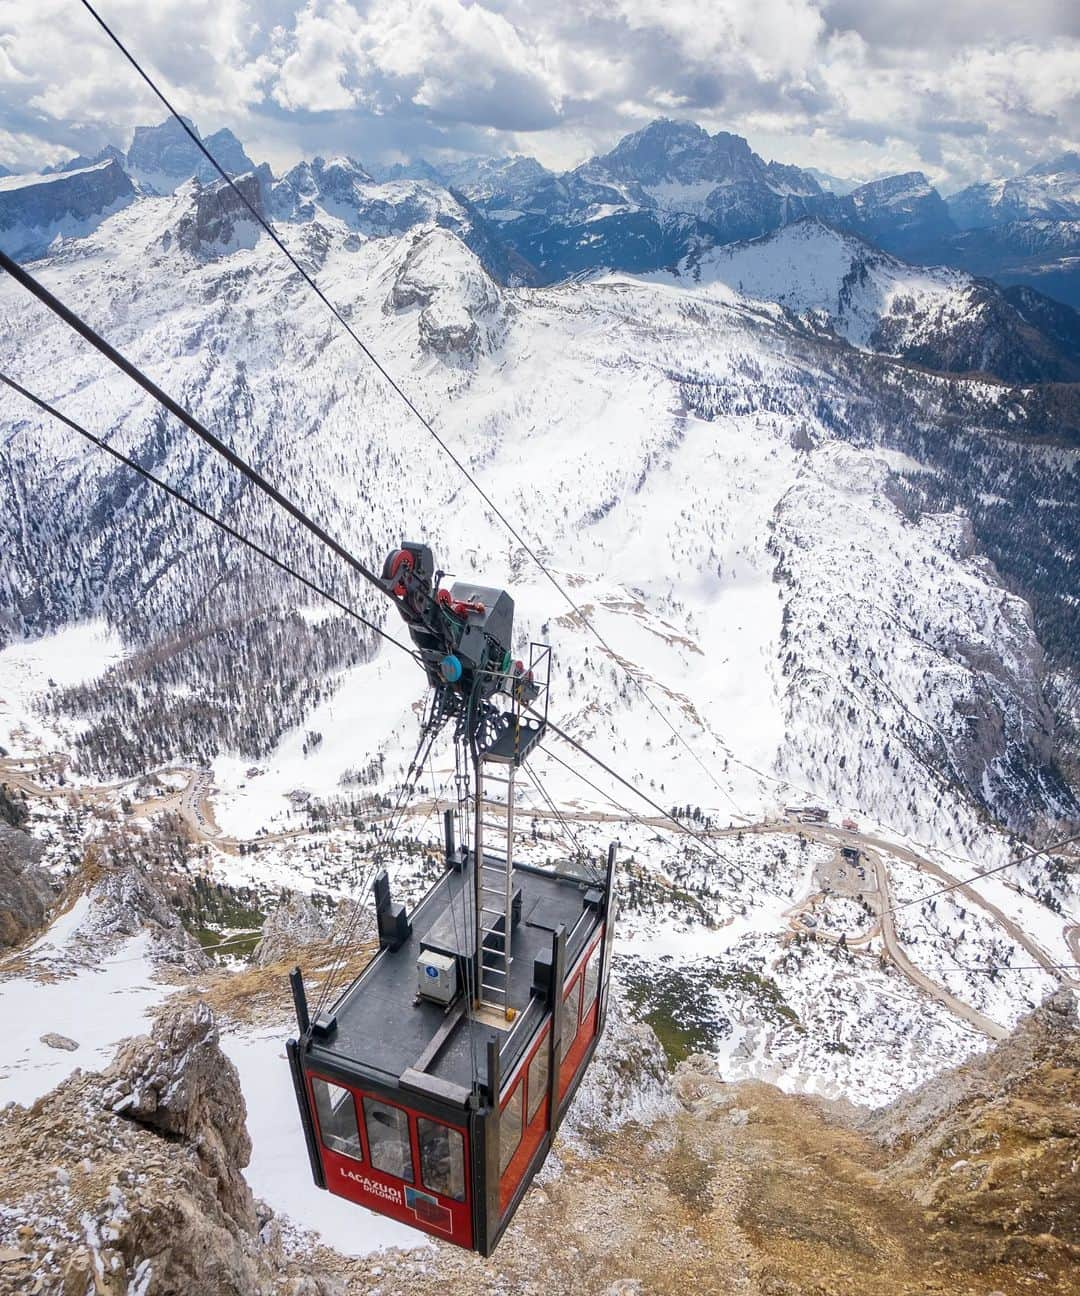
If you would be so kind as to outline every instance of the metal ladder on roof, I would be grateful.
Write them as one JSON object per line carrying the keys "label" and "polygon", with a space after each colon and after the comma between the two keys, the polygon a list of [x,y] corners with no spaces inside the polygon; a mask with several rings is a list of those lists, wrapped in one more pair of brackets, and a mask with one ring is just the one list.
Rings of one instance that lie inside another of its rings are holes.
{"label": "metal ladder on roof", "polygon": [[516,763],[480,759],[476,767],[475,814],[477,949],[478,976],[476,988],[478,1007],[500,1011],[508,1021],[515,1015],[510,1000],[510,974],[512,962],[513,892],[514,843],[527,835],[516,824],[518,817],[528,809],[527,800],[534,790],[530,780]]}

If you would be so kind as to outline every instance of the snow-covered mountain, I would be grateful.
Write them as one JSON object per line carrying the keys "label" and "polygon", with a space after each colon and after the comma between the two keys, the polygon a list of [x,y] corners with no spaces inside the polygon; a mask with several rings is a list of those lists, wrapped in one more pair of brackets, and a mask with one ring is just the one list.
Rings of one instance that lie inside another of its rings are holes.
{"label": "snow-covered mountain", "polygon": [[872,181],[853,189],[848,196],[852,209],[850,224],[873,242],[893,252],[904,254],[953,231],[953,224],[946,204],[922,172],[909,172]]}
{"label": "snow-covered mountain", "polygon": [[[424,207],[466,207],[472,242],[500,280],[525,284],[551,283],[599,269],[644,272],[670,266],[704,248],[756,238],[812,215],[857,234],[886,251],[923,264],[943,264],[993,278],[1003,285],[1025,284],[1071,305],[1080,302],[1074,253],[1080,173],[1075,153],[1034,166],[1022,177],[970,187],[945,202],[921,171],[888,176],[866,183],[842,180],[815,170],[762,159],[742,137],[721,130],[712,135],[691,122],[659,119],[570,171],[556,174],[525,155],[411,161],[364,166],[350,158],[301,164],[301,168],[345,166],[362,185],[404,185],[395,193],[344,193],[346,204],[361,207],[370,200],[374,224],[400,229]],[[172,120],[138,129],[127,153],[110,144],[92,158],[79,155],[42,173],[81,171],[108,160],[118,162],[136,186],[167,194],[193,177],[212,185],[218,176],[178,123]],[[211,150],[233,176],[256,169],[237,137],[224,128],[206,138]],[[330,201],[334,184],[351,185],[344,173],[315,179],[289,173],[307,191],[321,187]],[[36,233],[22,252],[40,252],[46,245]],[[436,199],[433,190],[449,191],[452,196]]]}
{"label": "snow-covered mountain", "polygon": [[[909,504],[928,470],[946,512],[1032,474],[1047,505],[1007,527],[1037,526],[1041,615],[1052,615],[1069,586],[1075,452],[1063,450],[1044,473],[1039,452],[1000,438],[1051,433],[1041,401],[985,384],[951,384],[835,344],[838,331],[864,342],[892,320],[897,336],[971,307],[959,282],[931,275],[913,313],[900,304],[916,287],[901,265],[813,224],[729,254],[727,276],[759,274],[782,247],[808,264],[835,258],[786,310],[738,291],[610,277],[544,290],[501,288],[453,229],[458,213],[439,206],[402,234],[393,229],[395,185],[379,186],[342,161],[301,167],[269,192],[283,234],[508,508],[638,670],[692,717],[691,732],[708,760],[730,762],[731,794],[758,800],[774,778],[916,830],[972,834],[975,809],[1017,823],[1069,813],[1072,802],[1054,766],[1054,721],[1046,702],[1044,654],[1029,614],[977,551],[997,541],[1001,510],[961,544],[945,546],[941,522],[911,520],[891,501],[893,453],[916,454]],[[531,631],[549,633],[573,671],[562,698],[595,741],[614,745],[647,780],[686,787],[686,800],[712,805],[717,789],[695,785],[669,748],[649,755],[626,687],[565,618],[565,609],[462,492],[461,481],[252,225],[214,189],[192,182],[172,196],[145,196],[36,267],[36,272],[300,499],[317,501],[320,518],[372,561],[418,527],[448,560],[514,585]],[[130,771],[184,754],[206,760],[225,749],[260,758],[331,693],[339,670],[390,666],[340,619],[305,621],[277,579],[4,395],[5,573],[0,599],[10,634],[38,631],[104,612],[133,643],[159,646],[130,660],[103,689],[64,699],[87,719],[77,741],[86,769]],[[378,616],[386,612],[64,332],[7,284],[4,366],[274,546],[289,544],[318,574]],[[818,615],[833,559],[802,559],[821,545],[854,583],[828,600],[870,599],[884,617],[867,641]],[[971,444],[962,473],[922,441],[951,426],[960,410]],[[906,580],[912,563],[963,589],[970,618]],[[349,764],[384,751],[419,680],[401,676],[400,705]],[[915,662],[946,659],[955,681],[928,692]],[[799,313],[827,310],[847,278],[830,330]],[[924,798],[928,765],[949,795],[941,806]],[[236,696],[236,669],[262,682],[256,694]],[[823,735],[822,718],[844,709],[844,731]],[[358,192],[391,216],[358,216]],[[794,502],[822,490],[841,494],[798,510]],[[884,695],[904,698],[895,715],[881,704]],[[835,764],[853,742],[862,756]]]}
{"label": "snow-covered mountain", "polygon": [[[756,240],[711,249],[682,263],[676,275],[706,291],[719,286],[765,302],[775,302],[810,321],[819,320],[858,347],[908,359],[935,369],[956,372],[983,371],[1013,382],[1080,381],[1080,317],[1026,289],[1030,297],[1015,301],[993,284],[947,268],[926,268],[909,265],[851,234],[809,218]],[[1063,314],[1065,329],[1055,338],[1039,308]]]}
{"label": "snow-covered mountain", "polygon": [[545,282],[584,269],[583,260],[615,269],[646,270],[668,264],[702,244],[712,245],[756,237],[812,214],[866,234],[885,247],[899,251],[953,230],[944,203],[920,173],[893,177],[837,192],[822,186],[810,170],[762,159],[741,136],[722,131],[712,135],[693,123],[660,119],[619,141],[615,148],[562,175],[545,173],[532,180],[535,166],[529,158],[490,165],[480,186],[466,191]]}
{"label": "snow-covered mountain", "polygon": [[1025,285],[1075,308],[1080,308],[1080,220],[1026,219],[962,230],[925,249],[928,257],[978,275],[989,276],[1005,286]]}
{"label": "snow-covered mountain", "polygon": [[1080,221],[1080,153],[1068,152],[1056,158],[1035,164],[1020,176],[1001,178],[970,186],[951,196],[947,201],[949,211],[957,226],[962,230],[1029,220],[1052,221]]}
{"label": "snow-covered mountain", "polygon": [[[125,165],[131,175],[143,185],[162,193],[173,192],[177,186],[194,176],[204,183],[213,183],[220,179],[216,171],[176,120],[170,117],[156,127],[136,127],[133,141],[125,159]],[[204,142],[225,171],[234,177],[251,171],[256,167],[234,134],[229,129],[222,129],[207,137]],[[188,122],[195,133],[199,133],[192,123]]]}
{"label": "snow-covered mountain", "polygon": [[104,219],[118,211],[134,198],[136,190],[125,171],[115,159],[106,159],[88,166],[52,174],[6,176],[0,179],[0,244],[8,254],[17,257],[41,255],[55,238],[77,238],[90,232]]}

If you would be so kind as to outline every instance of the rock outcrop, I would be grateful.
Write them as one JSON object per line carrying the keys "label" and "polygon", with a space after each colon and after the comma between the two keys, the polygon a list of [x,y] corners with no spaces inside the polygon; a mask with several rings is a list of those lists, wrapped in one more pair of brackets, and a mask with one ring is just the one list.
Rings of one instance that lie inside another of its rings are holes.
{"label": "rock outcrop", "polygon": [[126,1042],[105,1074],[76,1074],[28,1111],[11,1105],[0,1116],[0,1161],[6,1168],[0,1195],[0,1292],[34,1292],[49,1296],[195,1296],[331,1296],[332,1282],[297,1271],[286,1257],[271,1213],[253,1198],[241,1174],[250,1156],[245,1106],[235,1068],[221,1050],[213,1015],[197,1004],[161,1021],[150,1036]]}
{"label": "rock outcrop", "polygon": [[263,926],[261,938],[252,955],[252,962],[259,966],[266,966],[288,958],[297,948],[327,939],[330,925],[309,897],[300,893],[290,893],[267,917]]}
{"label": "rock outcrop", "polygon": [[48,874],[37,865],[43,848],[25,832],[0,821],[0,948],[16,945],[28,935],[41,927],[55,897]]}
{"label": "rock outcrop", "polygon": [[239,195],[243,195],[259,215],[264,215],[264,193],[271,181],[269,169],[264,166],[235,180],[236,191],[223,180],[194,190],[191,209],[180,219],[175,232],[177,242],[184,250],[202,258],[222,256],[244,247],[253,247],[259,235],[259,226],[251,210]]}
{"label": "rock outcrop", "polygon": [[401,310],[419,306],[418,329],[421,346],[426,350],[445,356],[456,355],[471,359],[482,351],[488,351],[496,344],[500,323],[501,294],[477,257],[451,231],[438,228],[424,232],[414,239],[395,278],[386,308]]}
{"label": "rock outcrop", "polygon": [[208,967],[213,963],[185,928],[169,898],[171,883],[167,877],[154,868],[133,861],[124,863],[104,873],[89,888],[90,909],[79,931],[89,943],[98,945],[117,936],[132,937],[144,931],[150,936],[150,955],[154,962],[170,964],[194,973]]}
{"label": "rock outcrop", "polygon": [[[144,184],[163,193],[171,192],[180,184],[194,176],[204,183],[211,184],[219,179],[218,174],[179,122],[171,117],[152,127],[136,126],[133,141],[126,157],[126,168]],[[252,171],[255,166],[238,139],[226,128],[206,137],[204,142],[211,153],[229,174],[235,176]],[[188,121],[187,125],[199,136],[198,128]]]}
{"label": "rock outcrop", "polygon": [[894,1155],[883,1177],[907,1191],[928,1213],[937,1230],[963,1229],[970,1237],[969,1247],[982,1264],[1018,1262],[1055,1271],[1080,1272],[1080,1033],[1075,993],[1062,989],[1021,1022],[1013,1033],[992,1049],[873,1114],[865,1123],[868,1132]]}
{"label": "rock outcrop", "polygon": [[116,159],[110,158],[86,168],[52,175],[11,176],[0,181],[0,235],[5,249],[12,256],[23,258],[41,255],[56,237],[80,237],[92,232],[105,218],[135,199],[135,187]]}
{"label": "rock outcrop", "polygon": [[657,1035],[649,1025],[632,1021],[619,998],[612,994],[604,1034],[564,1124],[563,1135],[593,1143],[634,1120],[647,1126],[676,1107],[666,1056]]}

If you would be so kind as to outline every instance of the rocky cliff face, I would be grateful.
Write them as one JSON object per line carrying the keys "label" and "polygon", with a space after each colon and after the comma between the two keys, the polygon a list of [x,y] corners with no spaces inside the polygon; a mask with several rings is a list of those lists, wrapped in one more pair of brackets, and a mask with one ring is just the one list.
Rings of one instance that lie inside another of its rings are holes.
{"label": "rocky cliff face", "polygon": [[895,253],[901,253],[953,231],[953,223],[944,201],[922,172],[910,172],[870,182],[855,189],[848,197],[852,209],[853,223],[861,233]]}
{"label": "rocky cliff face", "polygon": [[0,821],[0,948],[16,945],[43,925],[50,906],[55,898],[48,874],[37,866],[43,849],[28,834]]}
{"label": "rocky cliff face", "polygon": [[[243,247],[253,247],[261,230],[244,201],[224,180],[195,189],[192,205],[177,224],[175,234],[179,247],[203,259],[226,255]],[[264,215],[264,194],[271,182],[270,169],[263,167],[257,171],[240,177],[236,182],[237,188],[260,215]],[[166,233],[166,248],[173,235]]]}
{"label": "rocky cliff face", "polygon": [[[204,183],[212,183],[220,179],[219,173],[208,161],[177,120],[170,117],[155,127],[136,127],[133,141],[125,159],[128,171],[147,186],[164,193],[172,192],[180,184],[194,176]],[[255,165],[231,131],[224,129],[206,137],[204,143],[223,168],[234,177],[253,170]]]}
{"label": "rocky cliff face", "polygon": [[472,360],[480,351],[490,351],[498,340],[502,296],[478,258],[447,230],[435,229],[416,236],[396,275],[387,304],[388,309],[403,310],[420,307],[417,323],[420,344],[423,349],[444,356],[456,355]]}
{"label": "rocky cliff face", "polygon": [[85,168],[47,176],[13,176],[0,180],[0,239],[9,255],[22,259],[41,255],[56,237],[80,237],[90,232],[105,219],[134,199],[135,187],[116,159],[108,159]]}
{"label": "rocky cliff face", "polygon": [[324,1279],[299,1273],[286,1258],[270,1213],[254,1199],[241,1174],[250,1157],[245,1105],[235,1068],[220,1048],[216,1024],[209,1009],[197,1004],[163,1020],[151,1035],[128,1041],[104,1074],[77,1074],[28,1110],[11,1105],[0,1116],[0,1159],[7,1169],[0,1197],[0,1291],[62,1296],[128,1296],[229,1296],[279,1293],[283,1296],[322,1296],[333,1289]]}
{"label": "rocky cliff face", "polygon": [[326,939],[330,933],[330,926],[308,896],[292,892],[267,918],[263,926],[261,939],[251,955],[255,966],[267,966],[288,958],[297,949]]}
{"label": "rocky cliff face", "polygon": [[1012,1263],[1065,1275],[1080,1264],[1080,1182],[1075,1171],[1080,1150],[1080,1037],[1075,994],[1063,989],[1022,1022],[1012,1035],[994,1048],[874,1114],[865,1125],[894,1157],[883,1177],[901,1187],[926,1209],[936,1232],[960,1228],[968,1232],[972,1257],[983,1265]]}

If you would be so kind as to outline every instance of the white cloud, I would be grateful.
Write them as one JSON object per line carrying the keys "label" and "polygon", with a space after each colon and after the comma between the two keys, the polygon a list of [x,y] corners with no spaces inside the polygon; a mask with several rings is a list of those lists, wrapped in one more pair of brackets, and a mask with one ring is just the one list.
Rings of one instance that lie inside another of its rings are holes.
{"label": "white cloud", "polygon": [[[558,167],[572,164],[657,115],[680,115],[743,134],[768,155],[862,175],[921,166],[936,180],[982,178],[1078,144],[1080,116],[1075,90],[1080,56],[1080,9],[1051,0],[958,0],[949,6],[933,0],[709,0],[332,0],[99,0],[105,17],[159,76],[179,107],[208,131],[227,124],[277,166],[302,153],[345,149],[360,156],[523,147]],[[136,123],[161,119],[161,109],[75,0],[0,0],[0,161],[25,165],[126,135]]]}

